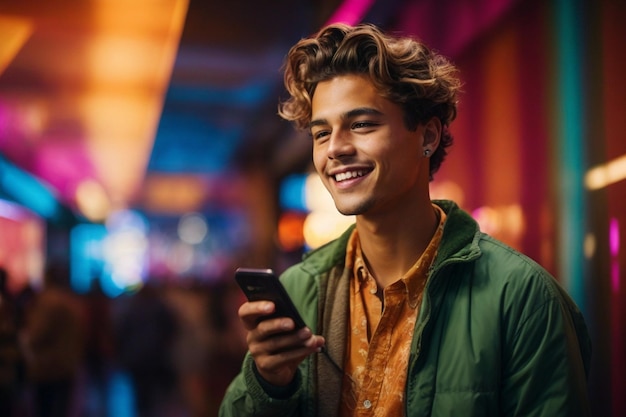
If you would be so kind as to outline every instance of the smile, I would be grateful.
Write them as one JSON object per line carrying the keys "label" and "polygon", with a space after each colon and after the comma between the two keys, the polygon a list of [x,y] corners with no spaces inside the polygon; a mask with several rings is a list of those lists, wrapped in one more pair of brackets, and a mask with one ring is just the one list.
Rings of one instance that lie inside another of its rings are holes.
{"label": "smile", "polygon": [[338,182],[340,182],[354,178],[361,177],[366,174],[366,171],[362,170],[359,170],[355,171],[351,171],[339,173],[334,176],[335,180]]}

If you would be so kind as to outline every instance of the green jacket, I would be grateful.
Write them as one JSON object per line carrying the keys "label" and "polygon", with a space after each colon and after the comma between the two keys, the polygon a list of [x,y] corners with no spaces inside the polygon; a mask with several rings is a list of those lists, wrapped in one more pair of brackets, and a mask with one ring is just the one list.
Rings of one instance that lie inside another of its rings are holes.
{"label": "green jacket", "polygon": [[[591,353],[591,344],[582,315],[568,295],[545,270],[527,257],[482,233],[473,219],[450,201],[435,201],[447,214],[441,245],[430,272],[413,338],[406,388],[406,416],[524,416],[569,417],[590,415],[586,382]],[[327,352],[308,356],[301,365],[291,392],[270,396],[258,381],[251,356],[246,356],[240,373],[231,384],[224,397],[219,415],[223,417],[269,416],[330,417],[336,415],[340,398],[342,373],[329,359],[341,366],[345,346],[348,315],[348,280],[351,272],[344,268],[345,252],[351,227],[340,238],[306,255],[302,262],[286,270],[281,279],[311,329],[325,337]]]}

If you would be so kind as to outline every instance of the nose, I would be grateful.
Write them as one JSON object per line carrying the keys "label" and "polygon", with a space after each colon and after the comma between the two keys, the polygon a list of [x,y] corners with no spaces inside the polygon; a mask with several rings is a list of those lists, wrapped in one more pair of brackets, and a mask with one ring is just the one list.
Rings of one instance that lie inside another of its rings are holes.
{"label": "nose", "polygon": [[327,150],[327,154],[329,159],[340,159],[343,157],[353,155],[355,151],[355,149],[350,133],[342,130],[336,130],[332,132],[329,140],[329,144]]}

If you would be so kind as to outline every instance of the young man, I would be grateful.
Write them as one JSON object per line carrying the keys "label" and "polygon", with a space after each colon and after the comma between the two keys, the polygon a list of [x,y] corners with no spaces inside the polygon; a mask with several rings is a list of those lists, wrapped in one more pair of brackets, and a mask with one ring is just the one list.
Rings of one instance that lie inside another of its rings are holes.
{"label": "young man", "polygon": [[280,106],[280,115],[312,133],[314,166],[341,213],[356,216],[356,224],[336,240],[306,255],[302,262],[285,271],[281,279],[310,327],[297,331],[288,317],[257,321],[274,310],[272,302],[243,303],[238,313],[247,331],[249,352],[238,375],[223,398],[220,416],[258,416],[580,416],[589,414],[586,384],[591,345],[582,316],[568,295],[544,269],[523,255],[480,232],[476,222],[451,201],[430,201],[429,182],[441,163],[452,140],[448,127],[456,115],[457,93],[460,83],[453,65],[415,40],[388,36],[372,25],[332,25],[293,46],[288,55],[284,79],[290,98]]}

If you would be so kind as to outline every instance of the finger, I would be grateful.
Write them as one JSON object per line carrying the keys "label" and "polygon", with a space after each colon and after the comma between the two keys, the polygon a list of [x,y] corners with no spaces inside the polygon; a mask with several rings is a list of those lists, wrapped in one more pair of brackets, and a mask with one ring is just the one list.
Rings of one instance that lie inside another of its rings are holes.
{"label": "finger", "polygon": [[[266,319],[264,319],[264,315],[260,317],[261,320],[258,324],[256,330],[261,335],[265,338],[272,337],[279,334],[284,333],[289,333],[295,331],[295,322],[291,318],[285,317],[281,317]],[[308,328],[300,329],[301,330],[308,329],[308,338],[312,333]]]}
{"label": "finger", "polygon": [[[274,354],[283,351],[298,348],[306,345],[307,341],[313,336],[311,331],[306,327],[297,331],[293,331],[293,322],[291,322],[290,331],[284,331],[288,326],[281,326],[279,331],[275,326],[268,326],[273,323],[266,323],[260,324],[256,332],[257,333],[255,349],[262,353],[266,352],[270,354]],[[271,320],[271,322],[280,322],[284,320],[282,318],[277,320]],[[285,324],[289,323],[291,319],[284,319]],[[265,327],[270,328],[267,331],[263,331]]]}
{"label": "finger", "polygon": [[279,348],[270,354],[260,355],[254,359],[259,369],[265,372],[273,372],[285,366],[292,364],[297,366],[306,356],[319,351],[320,344],[323,344],[323,338],[320,336],[313,336],[298,344],[291,344],[288,349],[283,349]]}
{"label": "finger", "polygon": [[246,329],[248,330],[252,330],[256,328],[260,320],[265,316],[274,312],[275,307],[273,303],[269,301],[258,301],[254,302],[245,302],[239,307],[238,314]]}
{"label": "finger", "polygon": [[295,325],[291,319],[287,318],[278,318],[276,319],[270,319],[260,322],[257,327],[250,330],[247,335],[247,343],[251,352],[259,351],[259,354],[276,350],[289,348],[290,345],[294,345],[301,344],[303,339],[304,340],[312,335],[308,328],[302,329],[301,337],[298,337],[298,332],[294,332]]}

